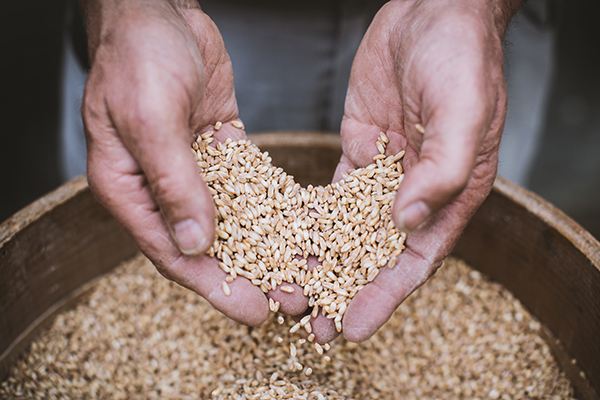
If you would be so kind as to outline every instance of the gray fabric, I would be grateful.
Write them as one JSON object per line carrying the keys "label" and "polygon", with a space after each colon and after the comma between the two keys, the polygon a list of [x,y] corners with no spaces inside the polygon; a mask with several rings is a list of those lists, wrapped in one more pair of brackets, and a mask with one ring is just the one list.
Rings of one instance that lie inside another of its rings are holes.
{"label": "gray fabric", "polygon": [[[65,181],[85,173],[86,169],[86,149],[83,124],[81,116],[81,106],[87,75],[81,64],[73,46],[73,41],[69,38],[71,31],[66,28],[61,83],[61,104],[59,149],[60,169],[62,177]],[[71,21],[75,9],[68,9],[67,22]]]}
{"label": "gray fabric", "polygon": [[302,130],[339,131],[352,61],[362,38],[374,14],[383,2],[326,0],[317,2],[258,2],[211,0],[202,0],[201,7],[216,23],[222,34],[233,64],[236,93],[241,117],[249,132],[281,130]]}
{"label": "gray fabric", "polygon": [[527,185],[533,162],[541,137],[544,124],[555,62],[555,30],[548,14],[549,1],[544,0],[531,0],[512,22],[507,33],[507,45],[505,51],[505,75],[508,91],[508,111],[500,151],[499,174],[508,179],[523,186]]}

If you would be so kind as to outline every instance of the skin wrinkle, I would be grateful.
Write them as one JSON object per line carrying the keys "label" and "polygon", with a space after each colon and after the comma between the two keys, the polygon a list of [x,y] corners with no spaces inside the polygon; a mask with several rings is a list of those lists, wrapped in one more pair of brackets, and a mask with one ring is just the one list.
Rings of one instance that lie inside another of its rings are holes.
{"label": "skin wrinkle", "polygon": [[476,160],[476,167],[472,170],[471,178],[477,182],[486,182],[490,187],[490,191],[495,179],[496,174],[491,178],[481,172],[488,170],[497,170],[498,158],[495,150],[491,150],[490,153],[493,156],[487,157],[483,155]]}
{"label": "skin wrinkle", "polygon": [[[398,100],[398,96],[393,96],[394,98],[387,99],[387,96],[383,97],[376,95],[380,91],[376,89],[376,84],[372,83],[375,76],[377,76],[375,73],[373,76],[369,76],[368,78],[374,93],[373,98],[366,102],[363,101],[363,105],[366,109],[370,111],[369,115],[373,110],[371,104],[376,103],[380,103],[376,109],[381,110],[389,115],[390,110],[393,106],[394,100]],[[384,75],[389,76],[389,66],[384,65],[382,60],[383,56],[378,54],[378,58],[380,58],[379,62],[378,70]],[[374,119],[371,114],[371,124],[376,125]],[[379,126],[385,131],[389,126]],[[388,117],[388,121],[390,120]]]}
{"label": "skin wrinkle", "polygon": [[[356,88],[355,91],[359,93],[359,98],[363,109],[370,111],[374,109],[368,104],[379,103],[384,103],[375,109],[382,110],[389,113],[389,110],[393,104],[392,99],[382,98],[381,93],[383,91],[378,89],[379,84],[373,80],[377,73],[365,76],[371,90],[367,91],[363,90],[365,83],[362,81],[357,83],[356,81],[351,82],[350,88]],[[368,31],[367,33],[367,40],[376,42],[374,45],[368,47],[366,55],[368,61],[366,64],[370,66],[380,74],[389,75],[390,67],[383,62],[386,57],[385,51],[385,47],[377,43],[381,41],[381,38],[372,38]],[[370,125],[376,125],[375,120],[374,116],[369,113]],[[379,128],[387,129],[386,125]],[[360,116],[356,116],[357,120],[362,118]],[[375,50],[375,55],[370,52]],[[351,119],[353,115],[348,115]],[[366,92],[363,95],[362,91]],[[364,63],[366,61],[360,60]]]}
{"label": "skin wrinkle", "polygon": [[[407,268],[402,269],[396,267],[401,261],[396,261],[396,265],[391,270],[392,275],[396,275],[399,279],[400,282],[411,281],[402,279],[407,276],[416,276],[411,273],[416,270],[418,276],[421,271],[413,264]],[[440,261],[435,258],[428,257],[413,249],[407,246],[404,252],[406,256],[412,256],[418,260],[428,265],[435,265]],[[395,298],[398,305],[403,299],[402,295]],[[426,276],[423,281],[427,279],[430,274],[426,272],[425,273]]]}
{"label": "skin wrinkle", "polygon": [[[147,244],[148,251],[156,252],[156,248],[160,248],[159,247],[158,243],[163,243],[171,245],[174,245],[172,240],[169,236],[157,231],[154,231],[149,233]],[[164,259],[165,254],[163,253],[162,259],[160,263],[160,268],[164,271],[160,273],[164,275],[167,274],[171,274],[175,271],[171,267],[177,259],[171,254],[166,254],[169,258],[168,260]],[[158,212],[153,212],[152,214],[147,216],[143,221],[148,222],[147,227],[154,223],[160,222],[160,216]],[[175,261],[171,261],[172,258]],[[175,279],[169,278],[171,280]]]}
{"label": "skin wrinkle", "polygon": [[[479,187],[479,186],[476,181],[471,180],[467,185],[462,191],[459,196],[457,196],[451,201],[447,207],[449,207],[454,206],[451,208],[454,208],[458,205],[463,204],[471,204],[469,203],[461,203],[461,197],[465,199],[469,199],[470,196],[468,196],[472,193],[469,189],[468,191],[469,185],[477,187]],[[439,213],[444,211],[442,210],[441,210],[437,212]],[[419,193],[418,190],[415,192]],[[433,240],[433,237],[432,239],[429,240]],[[413,192],[415,191],[414,189]],[[444,236],[446,235],[441,235]],[[431,246],[434,247],[436,246]]]}
{"label": "skin wrinkle", "polygon": [[[403,134],[401,132],[390,130],[386,130],[386,135],[390,140],[387,146],[386,150],[386,154],[397,154],[404,149],[406,152],[406,141]],[[378,153],[371,154],[371,160],[372,157]],[[367,165],[369,164],[364,164]]]}
{"label": "skin wrinkle", "polygon": [[[448,207],[439,211],[437,218],[441,220],[446,219],[454,219],[455,209],[471,210],[470,212],[466,213],[460,224],[455,226],[452,231],[447,231],[446,235],[450,237],[454,235],[459,235],[462,230],[466,225],[476,210],[473,206],[483,201],[491,189],[494,179],[495,174],[492,175],[486,174],[487,179],[472,179],[461,195],[459,196],[450,203]],[[443,240],[443,238],[439,238],[439,240]],[[451,249],[447,251],[449,253]]]}
{"label": "skin wrinkle", "polygon": [[[402,69],[402,73],[403,79],[400,80],[402,88],[403,87],[411,86],[404,83],[406,81],[410,82],[410,78],[412,75],[412,67],[414,63],[417,56],[420,56],[421,62],[425,62],[427,64],[426,60],[430,59],[434,60],[439,59],[439,56],[436,48],[427,46],[420,46],[425,47],[426,51],[417,52],[413,52],[411,56],[406,63],[407,67]],[[435,75],[442,73],[450,69],[443,63],[435,62],[436,65],[438,65],[438,70],[434,72],[434,76]],[[459,57],[454,57],[447,61],[452,63],[457,61]],[[428,35],[422,40],[428,41]],[[396,63],[402,65],[401,60]],[[429,25],[433,22],[429,21]],[[406,98],[410,98],[408,95]]]}
{"label": "skin wrinkle", "polygon": [[[88,177],[89,185],[92,187],[93,191],[97,190],[98,194],[94,196],[106,207],[110,209],[110,206],[114,204],[114,200],[108,193],[121,192],[120,188],[122,187],[118,182],[122,180],[125,181],[129,181],[129,176],[116,176],[114,180],[106,179],[100,176],[96,177],[96,174],[92,173],[88,173]],[[104,167],[108,169],[112,167],[111,166]],[[133,193],[137,192],[136,190],[132,190]]]}
{"label": "skin wrinkle", "polygon": [[194,9],[197,10],[201,10],[201,6],[199,5],[198,1],[194,0],[169,0],[169,1],[174,8],[179,11],[183,13],[188,10]]}
{"label": "skin wrinkle", "polygon": [[[345,155],[355,155],[356,160],[352,160],[348,158],[353,166],[364,165],[365,163],[363,153],[364,155],[364,144],[359,140],[352,140],[348,141],[344,140],[343,143],[343,151]],[[367,123],[362,123],[357,121],[352,121],[356,124],[371,126]]]}
{"label": "skin wrinkle", "polygon": [[[231,289],[231,296],[227,296],[223,293],[221,284],[226,274],[219,269],[214,271],[223,277],[216,282],[215,281],[205,299],[222,312],[229,311],[228,316],[233,319],[239,322],[244,321],[248,321],[251,326],[261,325],[266,319],[269,312],[266,297],[262,297],[265,307],[247,307],[247,302],[241,302],[241,306],[235,306],[236,303],[235,298],[240,297],[245,298],[244,294],[251,295],[252,291],[242,290],[245,284],[251,285],[247,280],[236,280],[228,284]],[[194,278],[190,279],[189,276],[185,278],[184,286],[195,291],[199,289],[193,282],[204,280],[202,279],[196,279],[205,271],[198,269]],[[216,261],[208,259],[208,263],[216,263]],[[212,266],[218,268],[215,264]]]}
{"label": "skin wrinkle", "polygon": [[153,176],[152,182],[150,183],[151,191],[154,197],[158,199],[163,199],[163,204],[159,204],[162,211],[164,211],[164,207],[172,205],[169,200],[164,200],[170,197],[169,194],[181,192],[185,192],[187,188],[186,184],[180,180],[173,177],[172,174],[168,174],[161,171],[157,175]]}
{"label": "skin wrinkle", "polygon": [[[400,21],[398,22],[395,34],[400,43],[390,49],[390,54],[395,54],[394,61],[399,68],[396,72],[396,76],[409,76],[410,68],[414,59],[419,54],[416,52],[409,52],[410,56],[405,59],[405,49],[410,46],[406,46],[406,37],[411,37],[413,32],[418,28],[412,24],[409,27],[409,33],[401,33],[404,29],[400,27]],[[399,91],[403,92],[405,85],[402,84],[402,80],[400,80]],[[424,52],[430,51],[427,47]],[[404,19],[402,19],[401,23],[404,23]],[[391,41],[389,42],[393,43],[396,41]],[[404,67],[405,64],[409,67]]]}
{"label": "skin wrinkle", "polygon": [[[186,264],[196,257],[191,258],[182,254],[178,254],[174,261],[170,264],[168,269],[173,272],[177,272],[180,278],[180,282],[189,288],[196,286],[193,282],[201,281],[204,274],[203,268],[186,268]],[[210,303],[210,296],[215,294],[215,291],[221,290],[221,285],[214,285],[211,293],[207,299]],[[214,262],[205,256],[200,256],[206,264],[207,265]],[[223,273],[223,281],[225,277],[225,273]]]}
{"label": "skin wrinkle", "polygon": [[[350,114],[345,114],[343,119],[348,119],[368,126],[370,125],[374,125],[373,121],[367,122],[359,122],[359,120],[358,116],[355,117]],[[360,101],[362,107],[366,107],[367,103],[362,95],[358,95],[356,99],[353,99],[354,104],[355,103],[359,101]],[[365,85],[367,83],[357,83],[359,84],[354,84],[358,87]],[[358,108],[360,107],[355,107]]]}
{"label": "skin wrinkle", "polygon": [[[368,109],[370,104],[374,102],[378,103],[384,100],[379,96],[379,92],[375,86],[376,86],[368,76],[365,81],[362,81],[353,85],[359,93],[358,98],[362,107]],[[369,125],[375,125],[373,115],[369,114],[368,116],[370,119],[368,122],[363,120],[362,122]],[[358,120],[363,118],[357,117]]]}
{"label": "skin wrinkle", "polygon": [[[448,146],[438,147],[432,149],[428,146],[435,144],[442,144],[432,139],[436,135],[442,133],[437,131],[435,126],[429,128],[424,137],[424,144],[421,149],[422,157],[423,160],[429,160],[430,162],[437,163],[437,160],[444,160],[444,156],[448,150]],[[471,125],[467,130],[479,131],[482,132],[477,138],[484,137],[489,128],[483,127],[490,124],[484,121],[479,122],[473,118]],[[465,153],[469,154],[475,153],[476,146],[473,138],[466,143],[471,150]],[[438,106],[432,113],[430,117],[432,121],[439,121],[435,114],[439,112],[440,108]],[[466,165],[462,164],[464,168],[471,169],[473,165]],[[486,119],[484,115],[480,117],[485,120]],[[444,111],[444,115],[449,112]]]}

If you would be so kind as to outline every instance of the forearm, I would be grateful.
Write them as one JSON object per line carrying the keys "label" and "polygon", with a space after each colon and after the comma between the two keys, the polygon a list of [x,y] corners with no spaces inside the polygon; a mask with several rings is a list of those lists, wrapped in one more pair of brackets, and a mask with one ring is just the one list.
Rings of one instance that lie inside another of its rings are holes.
{"label": "forearm", "polygon": [[476,16],[482,23],[487,24],[493,28],[498,37],[503,38],[511,18],[517,11],[524,0],[432,0],[428,1],[416,0],[392,0],[383,7],[395,14],[395,10],[402,10],[401,12],[405,17],[411,15],[417,15],[422,18],[411,18],[407,21],[394,21],[411,30],[415,28],[411,26],[410,20],[423,20],[439,12],[447,13],[456,10],[463,13],[470,13]]}
{"label": "forearm", "polygon": [[92,62],[97,48],[103,40],[110,39],[110,35],[118,25],[123,21],[129,20],[128,23],[134,18],[148,18],[154,16],[161,16],[166,18],[181,9],[201,8],[196,0],[88,0],[78,0],[80,6],[86,20],[86,27],[88,39],[88,46],[90,58]]}
{"label": "forearm", "polygon": [[[494,0],[491,2],[494,9],[495,9],[494,14],[495,18],[496,26],[501,37],[503,37],[506,32],[507,27],[512,17],[517,11],[524,0]],[[485,3],[488,1],[482,0],[478,1]]]}
{"label": "forearm", "polygon": [[[523,0],[450,0],[451,3],[473,9],[480,13],[488,13],[492,18],[498,34],[502,38],[503,38],[510,20],[520,6]],[[486,14],[481,16],[486,17]]]}

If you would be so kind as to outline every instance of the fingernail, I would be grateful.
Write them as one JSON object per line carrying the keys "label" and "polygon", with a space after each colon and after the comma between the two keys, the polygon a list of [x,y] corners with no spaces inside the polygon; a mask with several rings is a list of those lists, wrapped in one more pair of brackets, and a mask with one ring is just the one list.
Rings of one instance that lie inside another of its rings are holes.
{"label": "fingernail", "polygon": [[410,233],[417,229],[427,218],[430,214],[430,209],[425,203],[421,201],[416,202],[411,204],[402,210],[399,215],[400,229],[406,232],[406,233]]}
{"label": "fingernail", "polygon": [[177,223],[174,227],[174,232],[175,240],[181,252],[186,255],[199,255],[205,246],[207,241],[205,234],[199,223],[191,218]]}

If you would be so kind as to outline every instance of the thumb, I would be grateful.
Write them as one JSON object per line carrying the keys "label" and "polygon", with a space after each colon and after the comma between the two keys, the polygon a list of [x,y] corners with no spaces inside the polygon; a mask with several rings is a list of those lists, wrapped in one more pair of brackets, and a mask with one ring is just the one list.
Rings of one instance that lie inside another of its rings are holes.
{"label": "thumb", "polygon": [[146,177],[154,199],[163,216],[172,237],[181,252],[186,255],[197,255],[206,251],[213,242],[214,237],[215,211],[212,197],[207,186],[199,174],[190,146],[192,139],[190,129],[185,125],[186,118],[175,112],[167,112],[166,108],[159,113],[148,113],[146,118],[136,118],[137,124],[126,126],[127,145],[133,153]]}
{"label": "thumb", "polygon": [[489,128],[489,123],[484,115],[476,116],[470,110],[467,116],[452,106],[433,115],[425,127],[418,125],[406,125],[406,136],[412,139],[410,145],[416,147],[415,143],[420,143],[420,153],[417,160],[407,160],[407,172],[395,199],[393,209],[394,221],[401,230],[412,232],[432,215],[451,202],[463,191],[469,180],[476,161],[480,140]]}

